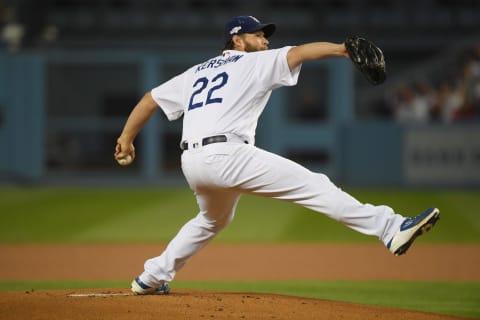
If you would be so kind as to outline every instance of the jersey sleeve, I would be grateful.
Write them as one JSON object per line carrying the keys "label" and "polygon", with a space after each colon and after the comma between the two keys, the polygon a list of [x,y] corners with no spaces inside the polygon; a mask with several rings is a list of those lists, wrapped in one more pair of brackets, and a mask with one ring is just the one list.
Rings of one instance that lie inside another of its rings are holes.
{"label": "jersey sleeve", "polygon": [[177,75],[177,76],[158,86],[151,90],[152,97],[159,106],[163,111],[167,117],[169,121],[175,120],[181,117],[184,111],[184,97],[183,92],[185,77],[185,73]]}
{"label": "jersey sleeve", "polygon": [[257,60],[256,67],[256,71],[258,74],[258,79],[260,79],[261,83],[268,91],[283,86],[293,86],[297,84],[298,79],[301,68],[301,65],[292,70],[289,69],[287,58],[287,53],[293,47],[288,46],[278,49],[263,51]]}

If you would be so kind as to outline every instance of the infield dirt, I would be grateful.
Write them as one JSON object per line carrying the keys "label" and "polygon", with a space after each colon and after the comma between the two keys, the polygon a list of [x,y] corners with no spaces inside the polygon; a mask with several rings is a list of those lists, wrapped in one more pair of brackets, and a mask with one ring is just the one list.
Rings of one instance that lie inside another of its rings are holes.
{"label": "infield dirt", "polygon": [[[332,301],[256,293],[232,293],[175,289],[172,282],[172,294],[165,296],[131,296],[128,289],[28,291],[0,292],[0,319],[213,319],[426,319],[463,319],[459,317]],[[417,245],[405,256],[395,257],[379,245],[326,245],[306,244],[264,245],[222,245],[212,244],[199,253],[177,276],[177,280],[250,280],[421,280],[444,281],[480,281],[480,245]],[[141,272],[144,260],[160,253],[165,247],[154,245],[0,245],[0,280],[117,280],[126,279],[126,288],[130,280]],[[71,293],[129,294],[117,296],[71,297]]]}

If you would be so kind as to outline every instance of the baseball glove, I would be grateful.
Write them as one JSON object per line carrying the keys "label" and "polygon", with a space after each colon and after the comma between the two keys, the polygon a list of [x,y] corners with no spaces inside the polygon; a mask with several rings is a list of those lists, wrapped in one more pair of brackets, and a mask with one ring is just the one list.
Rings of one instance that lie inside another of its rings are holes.
{"label": "baseball glove", "polygon": [[378,85],[384,82],[386,78],[386,66],[383,52],[372,42],[364,38],[357,36],[349,36],[345,41],[345,46],[351,60],[356,67],[367,79],[372,85]]}

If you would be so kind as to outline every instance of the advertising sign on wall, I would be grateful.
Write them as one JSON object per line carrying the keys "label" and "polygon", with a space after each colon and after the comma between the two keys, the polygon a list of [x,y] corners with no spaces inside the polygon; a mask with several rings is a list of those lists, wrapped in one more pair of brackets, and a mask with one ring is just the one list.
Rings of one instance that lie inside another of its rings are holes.
{"label": "advertising sign on wall", "polygon": [[410,128],[405,131],[404,142],[404,169],[406,182],[409,184],[435,184],[451,186],[467,186],[480,185],[480,127],[434,127]]}

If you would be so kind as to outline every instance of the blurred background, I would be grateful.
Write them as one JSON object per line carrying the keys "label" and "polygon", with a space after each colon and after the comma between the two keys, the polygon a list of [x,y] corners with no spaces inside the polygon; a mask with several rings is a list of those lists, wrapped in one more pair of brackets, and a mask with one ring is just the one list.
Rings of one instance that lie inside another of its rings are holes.
{"label": "blurred background", "polygon": [[189,67],[219,53],[223,45],[223,24],[235,15],[254,15],[263,22],[277,23],[277,32],[270,40],[272,48],[312,41],[342,42],[348,34],[357,34],[370,38],[385,51],[388,75],[386,83],[373,87],[345,58],[304,64],[297,87],[276,90],[260,121],[257,133],[257,145],[295,160],[313,170],[326,173],[339,185],[373,187],[442,187],[477,188],[480,184],[480,2],[472,0],[427,0],[405,1],[354,0],[327,1],[299,0],[238,1],[228,0],[48,0],[0,0],[0,185],[185,185],[180,167],[180,151],[181,121],[171,122],[159,111],[137,139],[137,161],[128,168],[119,167],[113,159],[115,142],[130,111],[143,94]]}

